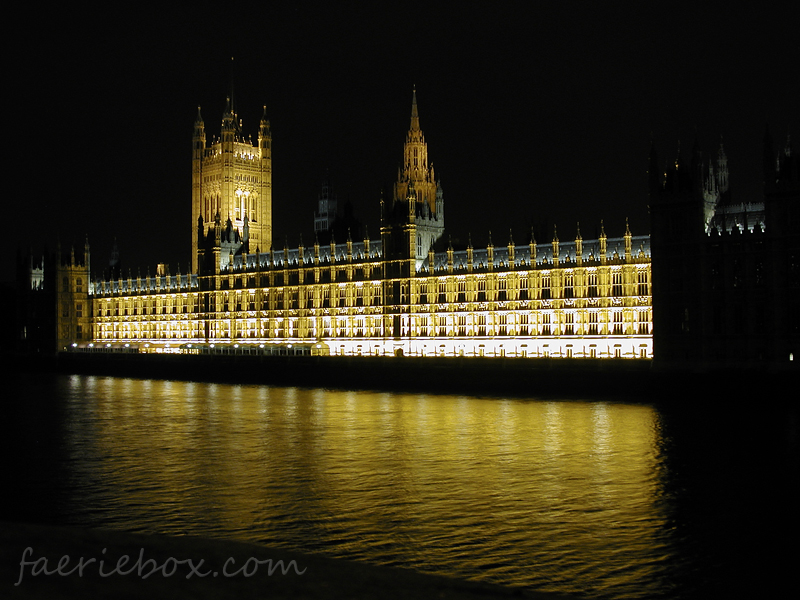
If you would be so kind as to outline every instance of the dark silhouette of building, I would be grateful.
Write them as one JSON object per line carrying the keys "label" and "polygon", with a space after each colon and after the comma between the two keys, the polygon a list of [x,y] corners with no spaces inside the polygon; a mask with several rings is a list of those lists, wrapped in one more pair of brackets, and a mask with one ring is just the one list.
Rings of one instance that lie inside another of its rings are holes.
{"label": "dark silhouette of building", "polygon": [[655,151],[651,151],[649,171],[652,267],[654,358],[660,363],[682,363],[700,367],[763,364],[797,364],[800,339],[800,191],[797,156],[793,154],[789,137],[776,156],[772,139],[767,131],[764,142],[764,192],[762,198],[737,198],[728,187],[727,159],[721,144],[716,161],[707,161],[696,144],[688,164],[680,156],[661,170]]}

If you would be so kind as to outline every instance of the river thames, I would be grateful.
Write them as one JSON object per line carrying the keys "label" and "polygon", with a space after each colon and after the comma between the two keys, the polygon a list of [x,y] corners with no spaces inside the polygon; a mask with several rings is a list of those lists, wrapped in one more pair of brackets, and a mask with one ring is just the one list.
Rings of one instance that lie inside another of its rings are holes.
{"label": "river thames", "polygon": [[235,385],[89,376],[11,377],[6,404],[12,483],[4,519],[150,533],[230,538],[426,572],[600,599],[712,597],[719,594],[786,584],[790,562],[780,545],[795,542],[798,466],[797,409],[779,398],[693,399],[690,394],[666,403],[616,401],[611,393],[588,399],[476,397]]}

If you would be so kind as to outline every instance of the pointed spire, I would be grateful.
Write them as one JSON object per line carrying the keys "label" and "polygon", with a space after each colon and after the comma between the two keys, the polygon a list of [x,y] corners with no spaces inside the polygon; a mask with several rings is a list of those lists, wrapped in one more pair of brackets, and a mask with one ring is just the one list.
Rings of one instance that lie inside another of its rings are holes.
{"label": "pointed spire", "polygon": [[412,95],[411,125],[410,130],[415,131],[420,130],[419,122],[419,118],[417,105],[416,94],[416,89],[414,85]]}
{"label": "pointed spire", "polygon": [[232,55],[230,66],[230,97],[229,99],[231,112],[234,112],[234,58]]}

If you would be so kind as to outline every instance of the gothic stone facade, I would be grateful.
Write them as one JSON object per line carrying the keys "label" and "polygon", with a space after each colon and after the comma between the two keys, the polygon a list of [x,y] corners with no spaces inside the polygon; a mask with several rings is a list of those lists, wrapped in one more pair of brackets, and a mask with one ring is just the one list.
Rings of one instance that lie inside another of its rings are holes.
{"label": "gothic stone facade", "polygon": [[410,129],[404,147],[404,159],[391,200],[381,203],[381,238],[271,250],[270,124],[262,118],[257,147],[243,144],[231,109],[226,110],[221,141],[206,147],[203,120],[198,116],[194,138],[193,210],[195,263],[192,273],[96,281],[90,286],[87,304],[91,306],[92,339],[58,339],[61,350],[73,344],[98,348],[134,348],[149,352],[198,352],[224,348],[233,351],[262,352],[303,348],[319,354],[379,355],[561,357],[652,357],[652,328],[649,236],[633,236],[627,228],[622,237],[584,241],[578,232],[574,241],[516,244],[510,238],[507,245],[434,252],[433,244],[444,232],[443,193],[429,164],[414,94]]}

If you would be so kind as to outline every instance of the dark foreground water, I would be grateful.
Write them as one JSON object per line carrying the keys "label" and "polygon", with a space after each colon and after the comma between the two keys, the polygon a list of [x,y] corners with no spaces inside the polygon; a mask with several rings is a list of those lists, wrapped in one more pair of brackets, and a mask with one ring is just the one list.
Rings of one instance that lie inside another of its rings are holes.
{"label": "dark foreground water", "polygon": [[797,410],[770,391],[762,398],[695,400],[690,394],[666,406],[594,400],[511,399],[244,386],[83,376],[16,376],[4,387],[8,481],[5,519],[161,533],[234,538],[430,572],[600,598],[705,598],[788,586],[796,546],[798,461]]}

